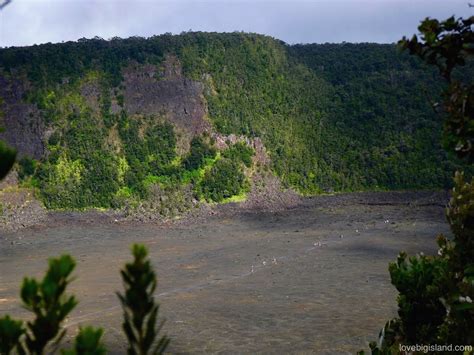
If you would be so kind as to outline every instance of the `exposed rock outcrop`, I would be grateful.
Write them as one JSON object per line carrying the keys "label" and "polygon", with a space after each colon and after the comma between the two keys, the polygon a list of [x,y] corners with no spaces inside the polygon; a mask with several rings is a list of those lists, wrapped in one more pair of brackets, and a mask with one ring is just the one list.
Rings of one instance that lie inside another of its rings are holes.
{"label": "exposed rock outcrop", "polygon": [[81,86],[80,89],[80,93],[82,97],[84,97],[88,107],[92,109],[94,112],[98,112],[100,108],[99,109],[100,101],[100,96],[101,94],[99,85],[97,81],[93,80],[92,81],[88,81]]}
{"label": "exposed rock outcrop", "polygon": [[186,132],[190,137],[211,131],[211,125],[206,116],[207,110],[205,100],[203,96],[204,84],[187,78],[182,75],[181,66],[176,57],[169,55],[164,62],[161,69],[153,65],[131,65],[123,70],[124,81],[123,85],[124,107],[128,115],[154,115],[162,117],[182,131]]}
{"label": "exposed rock outcrop", "polygon": [[28,83],[26,79],[21,80],[4,77],[0,72],[0,98],[4,101],[0,106],[0,110],[3,114],[3,119],[0,119],[0,126],[5,127],[5,132],[0,133],[0,139],[4,140],[18,151],[19,156],[28,156],[38,159],[43,156],[45,148],[43,141],[45,127],[40,112],[35,105],[24,102],[24,97],[28,89]]}

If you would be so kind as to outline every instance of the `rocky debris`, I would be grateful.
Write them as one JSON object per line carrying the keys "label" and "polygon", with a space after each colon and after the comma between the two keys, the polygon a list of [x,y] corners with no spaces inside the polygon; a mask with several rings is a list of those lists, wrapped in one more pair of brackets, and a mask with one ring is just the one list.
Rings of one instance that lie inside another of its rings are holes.
{"label": "rocky debris", "polygon": [[[174,186],[163,188],[158,185],[151,186],[149,198],[136,205],[130,205],[118,210],[100,210],[92,209],[85,211],[47,211],[28,189],[20,189],[15,185],[10,185],[0,192],[0,204],[3,208],[0,214],[0,230],[8,231],[46,224],[64,224],[72,222],[82,224],[108,224],[123,223],[132,225],[136,224],[149,223],[163,226],[180,224],[189,225],[198,222],[204,222],[209,218],[236,214],[242,212],[275,212],[294,207],[301,203],[302,199],[295,191],[283,188],[279,179],[269,172],[260,171],[251,176],[252,186],[246,201],[239,203],[215,204],[197,201],[194,197],[191,185],[185,186]],[[16,183],[16,173],[12,173],[2,184]]]}
{"label": "rocky debris", "polygon": [[25,102],[24,97],[29,88],[27,78],[17,79],[5,76],[0,73],[0,96],[3,100],[3,104],[0,104],[0,109],[3,113],[3,118],[0,123],[5,128],[5,132],[0,133],[0,139],[4,140],[18,151],[19,156],[27,156],[39,159],[44,155],[45,149],[43,141],[45,127],[40,112],[36,106]]}
{"label": "rocky debris", "polygon": [[[414,208],[423,206],[446,207],[449,200],[450,192],[446,190],[444,191],[396,191],[374,192],[360,192],[320,195],[305,199],[306,203],[311,204],[314,202],[322,207],[326,207],[329,203],[335,206],[339,206],[356,205],[370,207],[375,206],[409,206]],[[391,223],[390,219],[384,218],[383,223]]]}
{"label": "rocky debris", "polygon": [[0,191],[0,231],[15,231],[24,228],[34,226],[46,221],[47,217],[47,212],[43,206],[34,196],[32,191],[28,189],[9,188]]}
{"label": "rocky debris", "polygon": [[10,187],[17,186],[18,184],[18,174],[16,170],[14,169],[13,168],[3,180],[0,180],[0,191],[5,188]]}
{"label": "rocky debris", "polygon": [[261,139],[257,137],[251,140],[252,145],[251,145],[255,152],[254,161],[262,165],[269,165],[270,163],[270,158]]}
{"label": "rocky debris", "polygon": [[151,222],[162,222],[182,216],[198,205],[198,201],[194,199],[191,185],[183,186],[172,186],[164,188],[157,184],[150,186],[148,199],[142,202],[136,207],[131,208],[127,206],[123,211],[124,219],[128,221]]}
{"label": "rocky debris", "polygon": [[251,176],[251,189],[244,202],[218,204],[200,203],[196,201],[190,209],[173,220],[173,224],[190,225],[194,223],[207,221],[206,220],[211,217],[221,218],[230,216],[244,212],[249,213],[261,213],[259,212],[269,213],[278,212],[293,208],[301,204],[305,200],[298,193],[291,189],[285,189],[282,185],[280,179],[270,172],[261,170],[262,171],[254,172]]}
{"label": "rocky debris", "polygon": [[302,198],[298,193],[291,189],[285,189],[282,185],[280,179],[268,172],[257,172],[251,177],[252,181],[252,185],[246,201],[241,204],[241,208],[249,210],[266,211],[273,212],[295,207],[302,202]]}
{"label": "rocky debris", "polygon": [[89,209],[91,210],[79,211],[49,211],[47,221],[48,226],[55,225],[66,225],[70,223],[80,224],[85,225],[95,225],[99,224],[102,225],[115,224],[123,221],[124,219],[123,211],[113,210],[105,210]]}
{"label": "rocky debris", "polygon": [[[171,209],[163,204],[165,214],[160,213],[155,200],[155,206],[149,202],[135,207],[126,208],[119,210],[100,210],[92,209],[85,211],[47,211],[34,197],[30,190],[10,187],[0,192],[0,232],[13,231],[29,227],[39,227],[57,225],[66,225],[70,223],[87,225],[108,224],[140,225],[145,223],[163,227],[174,226],[190,226],[196,223],[205,223],[211,218],[225,218],[242,213],[282,213],[293,208],[308,209],[322,209],[330,213],[349,206],[357,206],[356,210],[364,207],[370,202],[368,209],[376,205],[396,208],[398,202],[401,208],[414,207],[413,211],[417,211],[421,208],[430,208],[435,211],[438,219],[443,221],[444,215],[444,209],[440,207],[443,201],[447,201],[448,194],[444,192],[410,191],[398,192],[369,192],[329,195],[323,195],[307,198],[302,197],[290,189],[284,189],[278,179],[270,174],[260,173],[256,174],[251,178],[260,183],[254,185],[249,193],[246,201],[241,203],[211,204],[199,202],[190,197],[188,209]],[[344,238],[344,234],[338,234],[340,239]],[[174,201],[170,201],[168,206],[172,205]]]}

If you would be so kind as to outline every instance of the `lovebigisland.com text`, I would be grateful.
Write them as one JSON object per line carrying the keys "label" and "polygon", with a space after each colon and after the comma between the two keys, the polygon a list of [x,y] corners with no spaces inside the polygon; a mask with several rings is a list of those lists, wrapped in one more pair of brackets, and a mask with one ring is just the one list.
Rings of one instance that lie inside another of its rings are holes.
{"label": "lovebigisland.com text", "polygon": [[444,345],[436,344],[419,344],[409,345],[399,344],[399,351],[402,353],[407,353],[420,352],[424,353],[433,352],[467,352],[469,353],[473,351],[473,345],[460,345],[448,344]]}

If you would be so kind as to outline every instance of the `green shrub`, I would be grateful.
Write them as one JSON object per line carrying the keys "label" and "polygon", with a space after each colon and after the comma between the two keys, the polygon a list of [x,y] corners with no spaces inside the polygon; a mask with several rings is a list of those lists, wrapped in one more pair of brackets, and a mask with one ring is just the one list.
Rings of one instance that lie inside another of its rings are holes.
{"label": "green shrub", "polygon": [[444,262],[438,258],[421,255],[408,258],[405,253],[400,253],[397,262],[390,264],[389,269],[392,282],[399,292],[398,302],[400,322],[400,327],[403,331],[403,338],[409,344],[430,344],[435,343],[438,327],[442,324],[447,311],[440,300],[444,290],[436,285],[437,277],[442,273],[445,266]]}
{"label": "green shrub", "polygon": [[119,124],[119,134],[124,146],[125,157],[128,167],[125,173],[125,185],[131,189],[138,197],[143,199],[147,197],[146,180],[148,175],[159,176],[168,172],[170,163],[176,158],[176,136],[172,125],[168,123],[152,123],[145,131],[142,138],[139,133],[140,126],[137,120],[131,119],[123,112]]}
{"label": "green shrub", "polygon": [[246,185],[246,180],[240,164],[238,162],[228,159],[223,158],[216,161],[212,168],[205,172],[205,174],[199,186],[199,191],[206,200],[211,201],[219,202],[227,198],[240,194]]}
{"label": "green shrub", "polygon": [[[6,176],[12,167],[15,161],[16,155],[16,151],[10,147],[1,140],[0,141],[0,181]],[[0,96],[0,107],[3,103],[3,100]],[[0,126],[0,134],[5,130]],[[2,111],[0,111],[0,121],[3,115]]]}
{"label": "green shrub", "polygon": [[48,144],[52,146],[54,146],[60,143],[61,136],[59,132],[57,131],[56,131],[52,133],[48,140]]}
{"label": "green shrub", "polygon": [[22,181],[31,176],[35,173],[36,168],[37,164],[35,160],[27,157],[22,157],[18,162],[19,166],[18,175],[19,179]]}
{"label": "green shrub", "polygon": [[162,354],[167,347],[170,341],[165,335],[157,339],[158,334],[163,324],[157,325],[159,306],[155,301],[153,296],[157,285],[156,276],[151,265],[150,261],[147,257],[148,252],[143,245],[134,245],[132,249],[134,260],[132,263],[127,263],[121,273],[125,289],[125,294],[118,294],[124,313],[124,319],[123,328],[129,343],[128,354],[133,355],[144,355],[149,353],[158,354]]}
{"label": "green shrub", "polygon": [[[438,255],[431,257],[421,255],[407,259],[406,253],[401,253],[396,263],[391,263],[389,267],[392,283],[399,290],[398,303],[398,318],[389,321],[381,331],[379,345],[372,341],[370,345],[373,355],[395,353],[399,351],[398,344],[445,344],[474,345],[474,179],[466,181],[463,172],[455,172],[453,193],[446,214],[453,236],[451,240],[440,234],[437,241],[439,247]],[[447,114],[445,122],[445,138],[450,143],[447,147],[472,164],[474,160],[474,149],[472,142],[474,135],[474,88],[471,76],[465,75],[459,80],[454,79],[455,67],[463,67],[473,56],[474,35],[472,29],[474,18],[456,20],[452,17],[442,22],[428,18],[420,24],[421,42],[416,35],[410,40],[404,39],[399,43],[402,47],[419,56],[429,64],[436,65],[449,84],[445,90],[443,108]]]}
{"label": "green shrub", "polygon": [[20,342],[20,338],[25,332],[22,321],[13,320],[7,315],[0,319],[0,355],[9,354],[14,350],[18,353],[22,352],[22,348]]}
{"label": "green shrub", "polygon": [[103,329],[99,328],[96,329],[92,327],[89,326],[85,327],[81,327],[78,334],[75,339],[74,348],[71,350],[63,350],[61,353],[64,355],[104,355],[107,353],[106,349],[101,340],[103,333]]}
{"label": "green shrub", "polygon": [[[16,151],[8,146],[2,141],[0,139],[0,180],[4,178],[8,173],[12,167],[15,161],[16,155]],[[0,131],[1,133],[1,128]]]}
{"label": "green shrub", "polygon": [[34,314],[34,319],[27,322],[25,328],[21,321],[13,321],[8,315],[0,319],[0,341],[2,354],[8,354],[15,349],[20,353],[43,354],[47,346],[57,344],[65,334],[65,330],[61,330],[61,324],[77,303],[75,296],[68,296],[64,293],[71,280],[71,274],[75,266],[75,262],[70,256],[66,255],[56,259],[50,259],[48,271],[41,282],[33,278],[25,278],[21,290],[21,297],[25,308]]}
{"label": "green shrub", "polygon": [[204,141],[203,137],[197,136],[192,139],[190,148],[190,152],[184,160],[183,165],[185,169],[190,171],[195,170],[203,166],[207,158],[214,158],[216,154],[216,150]]}
{"label": "green shrub", "polygon": [[[71,275],[76,265],[74,260],[67,254],[57,258],[50,259],[48,269],[44,278],[40,282],[33,278],[25,278],[21,290],[21,296],[24,307],[34,315],[34,319],[25,323],[13,319],[7,315],[0,318],[0,355],[8,355],[13,353],[24,354],[40,355],[56,352],[66,332],[62,327],[62,323],[77,304],[76,298],[66,294],[66,290],[72,280]],[[163,323],[157,326],[157,322],[159,306],[155,301],[153,295],[156,288],[156,277],[147,254],[146,248],[142,245],[134,245],[132,249],[134,257],[133,263],[128,263],[121,272],[125,288],[125,294],[118,294],[124,310],[124,330],[129,342],[129,354],[145,355],[163,353],[170,341],[169,337],[163,336],[158,339],[158,335]],[[73,349],[60,351],[65,355],[102,355],[107,352],[102,342],[103,330],[99,328],[82,327],[75,339]]]}
{"label": "green shrub", "polygon": [[252,163],[252,158],[254,154],[254,150],[243,142],[238,142],[222,152],[222,156],[231,160],[243,162],[242,163],[249,169]]}
{"label": "green shrub", "polygon": [[43,201],[48,208],[54,208],[121,207],[117,194],[120,189],[127,188],[131,190],[137,198],[145,199],[147,195],[145,180],[148,175],[161,175],[176,156],[176,139],[173,128],[170,124],[152,122],[144,132],[143,138],[139,135],[140,126],[138,122],[128,118],[125,113],[120,117],[119,134],[124,146],[123,155],[118,155],[114,152],[104,148],[103,142],[107,131],[95,125],[86,114],[79,113],[74,115],[75,124],[65,129],[64,138],[61,142],[62,146],[52,152],[36,172],[35,177],[38,183]]}

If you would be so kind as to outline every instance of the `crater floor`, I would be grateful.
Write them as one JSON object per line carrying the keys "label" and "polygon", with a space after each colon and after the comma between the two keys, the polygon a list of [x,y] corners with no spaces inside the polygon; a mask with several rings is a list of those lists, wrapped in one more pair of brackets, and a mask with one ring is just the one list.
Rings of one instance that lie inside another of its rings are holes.
{"label": "crater floor", "polygon": [[76,278],[70,290],[76,294],[80,303],[66,323],[70,337],[76,333],[78,324],[86,324],[106,327],[106,343],[111,353],[126,353],[121,327],[121,311],[115,292],[121,290],[119,270],[130,258],[129,245],[137,242],[147,244],[159,278],[157,296],[161,304],[161,317],[167,319],[163,329],[172,339],[169,351],[173,353],[212,353],[223,352],[252,353],[351,353],[367,347],[368,342],[377,338],[378,332],[388,319],[396,315],[396,292],[389,279],[388,263],[395,260],[399,251],[436,253],[435,237],[438,233],[450,233],[444,217],[447,194],[428,192],[387,193],[362,193],[320,197],[306,200],[298,207],[274,213],[242,210],[234,206],[217,208],[215,213],[204,219],[158,226],[149,224],[131,225],[56,218],[54,223],[0,236],[0,314],[9,313],[14,316],[27,318],[28,314],[19,304],[19,288],[23,276],[41,276],[46,268],[46,258],[64,253],[71,253],[77,260]]}

